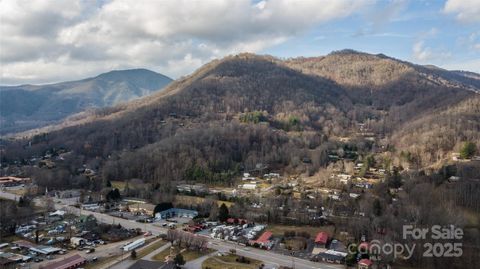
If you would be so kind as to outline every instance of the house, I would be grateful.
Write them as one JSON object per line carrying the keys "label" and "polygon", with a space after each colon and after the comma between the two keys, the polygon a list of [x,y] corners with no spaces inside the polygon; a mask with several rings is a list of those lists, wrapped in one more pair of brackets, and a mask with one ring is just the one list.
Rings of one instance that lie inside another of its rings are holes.
{"label": "house", "polygon": [[186,218],[193,218],[197,216],[198,212],[194,210],[183,209],[179,208],[172,208],[159,212],[156,213],[155,216],[156,219],[166,219],[175,217]]}
{"label": "house", "polygon": [[372,266],[373,262],[371,260],[367,259],[362,259],[358,262],[357,267],[359,269],[368,269],[372,268]]}
{"label": "house", "polygon": [[315,247],[318,247],[325,248],[328,241],[328,234],[325,232],[320,232],[316,235],[315,242]]}
{"label": "house", "polygon": [[60,260],[50,263],[43,267],[43,269],[72,269],[77,268],[85,264],[86,263],[86,259],[78,254],[75,254],[75,255],[68,257],[64,259]]}
{"label": "house", "polygon": [[325,232],[319,232],[316,236],[314,242],[315,244],[313,249],[312,252],[313,255],[317,255],[318,254],[326,251],[326,247],[328,240],[328,234]]}

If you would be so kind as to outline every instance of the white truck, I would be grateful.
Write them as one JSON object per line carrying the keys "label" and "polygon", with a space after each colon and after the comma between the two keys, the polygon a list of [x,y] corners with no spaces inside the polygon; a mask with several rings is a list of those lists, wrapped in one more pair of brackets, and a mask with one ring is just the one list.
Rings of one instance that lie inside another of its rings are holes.
{"label": "white truck", "polygon": [[145,244],[145,238],[141,238],[137,240],[135,240],[135,241],[124,246],[123,245],[123,250],[126,251],[130,251],[139,247]]}

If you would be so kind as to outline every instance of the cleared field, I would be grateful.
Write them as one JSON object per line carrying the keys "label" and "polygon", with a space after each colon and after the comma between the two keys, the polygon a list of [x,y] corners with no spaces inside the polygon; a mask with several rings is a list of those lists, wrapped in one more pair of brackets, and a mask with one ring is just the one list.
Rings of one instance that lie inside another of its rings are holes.
{"label": "cleared field", "polygon": [[[202,204],[205,200],[205,198],[201,197],[192,196],[184,195],[177,195],[175,196],[175,200],[177,203],[184,204],[188,204],[186,205],[193,204]],[[234,203],[227,201],[216,200],[216,201],[219,207],[224,202],[227,207],[231,207]]]}
{"label": "cleared field", "polygon": [[[181,253],[183,257],[186,262],[197,259],[198,258],[211,253],[215,251],[216,250],[211,249],[207,249],[207,250],[202,252],[190,250],[183,250]],[[164,262],[168,255],[169,257],[170,253],[178,253],[178,248],[175,247],[172,251],[170,248],[168,248],[152,257],[153,260],[161,261]]]}
{"label": "cleared field", "polygon": [[248,258],[244,259],[249,263],[241,263],[236,261],[239,256],[231,254],[224,256],[218,256],[212,257],[204,261],[202,265],[202,269],[257,269],[262,263],[261,261]]}
{"label": "cleared field", "polygon": [[311,238],[315,238],[315,237],[318,233],[322,231],[327,232],[331,237],[334,233],[334,226],[323,226],[319,227],[309,226],[298,226],[278,225],[269,225],[267,228],[268,231],[271,231],[274,236],[283,236],[285,231],[291,231],[302,232],[306,232],[310,234]]}

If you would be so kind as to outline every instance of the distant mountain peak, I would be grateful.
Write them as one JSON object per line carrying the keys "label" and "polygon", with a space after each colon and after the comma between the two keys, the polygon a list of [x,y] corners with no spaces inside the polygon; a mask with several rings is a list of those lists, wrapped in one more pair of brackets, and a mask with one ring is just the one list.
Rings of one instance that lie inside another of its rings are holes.
{"label": "distant mountain peak", "polygon": [[162,89],[173,80],[168,77],[147,69],[139,68],[140,69],[113,70],[99,75],[81,80],[44,85],[29,85],[0,87],[2,95],[0,106],[0,120],[6,122],[2,127],[2,133],[21,131],[31,128],[35,128],[54,123],[76,113],[90,109],[111,106],[130,101],[153,93]]}

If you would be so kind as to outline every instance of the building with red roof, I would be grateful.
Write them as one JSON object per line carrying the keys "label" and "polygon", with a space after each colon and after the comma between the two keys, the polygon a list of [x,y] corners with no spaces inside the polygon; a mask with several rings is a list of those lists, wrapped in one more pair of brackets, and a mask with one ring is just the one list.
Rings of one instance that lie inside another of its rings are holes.
{"label": "building with red roof", "polygon": [[72,269],[77,268],[85,264],[86,263],[86,259],[78,254],[69,257],[62,260],[56,261],[48,264],[41,269]]}
{"label": "building with red roof", "polygon": [[251,240],[249,243],[252,245],[257,244],[262,247],[269,249],[270,249],[272,245],[272,241],[270,240],[273,234],[269,231],[265,231],[259,238],[255,240]]}
{"label": "building with red roof", "polygon": [[358,269],[370,269],[372,266],[373,262],[369,259],[361,259],[358,263]]}
{"label": "building with red roof", "polygon": [[369,251],[369,244],[367,242],[363,242],[359,244],[358,249],[361,253],[368,253]]}
{"label": "building with red roof", "polygon": [[321,247],[325,248],[326,245],[328,241],[328,234],[325,232],[319,232],[316,237],[315,240],[316,247]]}

